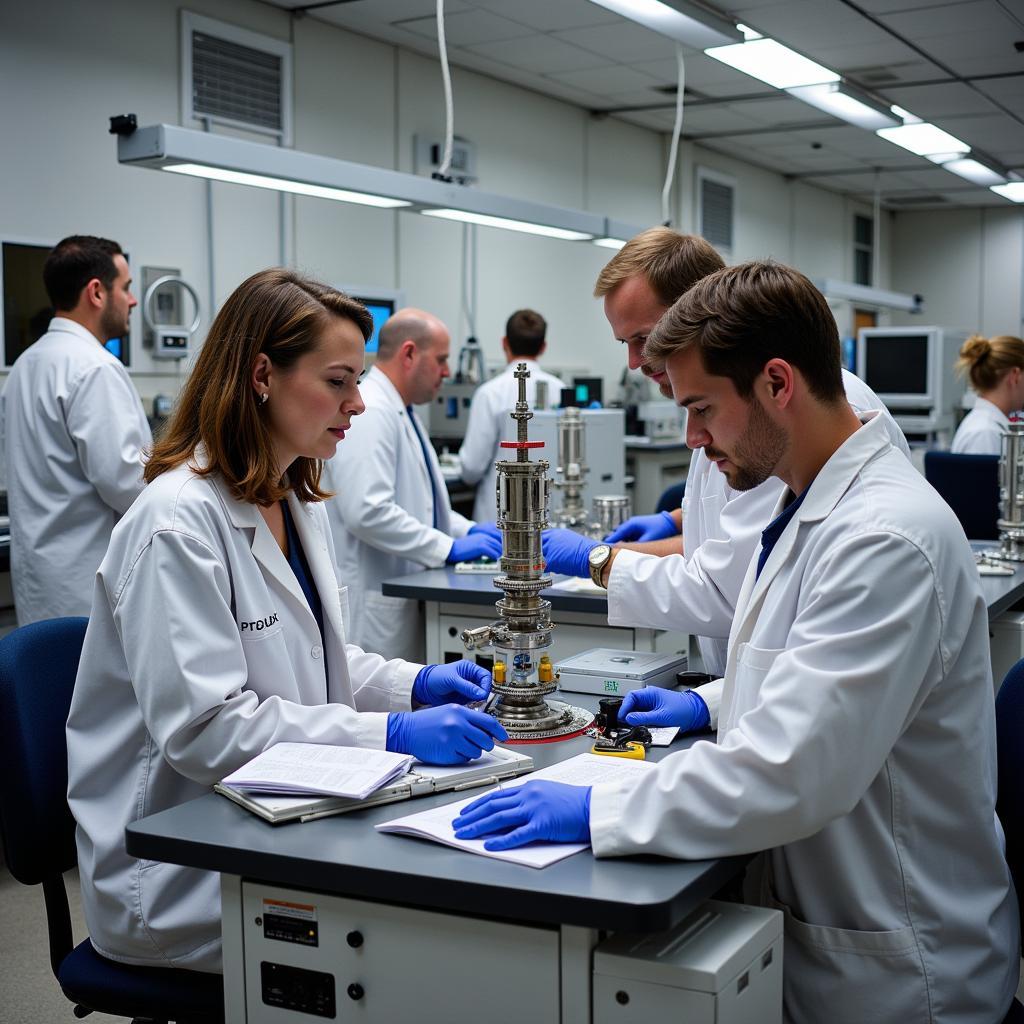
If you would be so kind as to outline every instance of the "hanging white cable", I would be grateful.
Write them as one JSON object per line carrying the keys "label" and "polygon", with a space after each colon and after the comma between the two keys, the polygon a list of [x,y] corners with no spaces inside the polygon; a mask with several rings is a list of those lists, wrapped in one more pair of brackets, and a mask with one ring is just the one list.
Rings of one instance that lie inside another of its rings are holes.
{"label": "hanging white cable", "polygon": [[670,212],[670,195],[675,173],[679,141],[683,120],[684,93],[685,83],[685,71],[682,45],[677,43],[676,48],[677,70],[677,86],[675,120],[662,195],[662,219],[664,224],[668,225],[671,219]]}
{"label": "hanging white cable", "polygon": [[450,70],[448,61],[445,32],[444,13],[444,0],[437,0],[436,17],[439,54],[443,80],[446,116],[445,142],[442,161],[437,173],[440,177],[444,178],[448,176],[452,157],[453,139],[453,103]]}

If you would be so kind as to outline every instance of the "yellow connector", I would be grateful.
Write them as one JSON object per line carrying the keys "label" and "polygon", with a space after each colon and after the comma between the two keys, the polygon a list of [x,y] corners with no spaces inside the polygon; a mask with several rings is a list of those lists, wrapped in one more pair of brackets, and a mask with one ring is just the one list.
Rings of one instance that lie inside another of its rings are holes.
{"label": "yellow connector", "polygon": [[545,654],[541,656],[538,665],[538,680],[541,682],[551,682],[553,678],[553,667],[549,656]]}
{"label": "yellow connector", "polygon": [[623,748],[600,748],[595,744],[592,748],[591,752],[595,754],[641,760],[645,760],[645,748],[643,744],[630,742]]}
{"label": "yellow connector", "polygon": [[495,683],[504,683],[506,680],[506,663],[501,661],[496,661],[493,666],[492,671],[492,678]]}

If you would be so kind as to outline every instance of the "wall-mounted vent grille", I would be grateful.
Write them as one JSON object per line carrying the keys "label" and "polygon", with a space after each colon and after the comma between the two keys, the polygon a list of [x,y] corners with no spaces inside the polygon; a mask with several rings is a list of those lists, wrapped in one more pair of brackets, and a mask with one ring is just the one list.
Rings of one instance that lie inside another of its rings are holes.
{"label": "wall-mounted vent grille", "polygon": [[282,131],[282,98],[281,93],[282,61],[279,56],[197,32],[192,35],[192,83],[193,111],[196,116],[209,116],[251,125],[276,132]]}
{"label": "wall-mounted vent grille", "polygon": [[288,43],[189,12],[182,12],[182,92],[184,123],[202,118],[271,135],[288,144],[290,140],[290,111],[291,48]]}
{"label": "wall-mounted vent grille", "polygon": [[718,250],[728,253],[733,249],[734,234],[735,186],[727,181],[699,173],[699,233]]}

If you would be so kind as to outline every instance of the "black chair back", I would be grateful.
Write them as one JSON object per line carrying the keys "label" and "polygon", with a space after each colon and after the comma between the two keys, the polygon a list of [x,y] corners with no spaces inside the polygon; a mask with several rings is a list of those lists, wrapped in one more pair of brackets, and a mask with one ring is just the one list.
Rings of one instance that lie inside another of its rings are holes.
{"label": "black chair back", "polygon": [[930,451],[925,454],[924,466],[926,479],[954,511],[968,538],[972,540],[998,540],[997,521],[999,517],[999,477],[998,473],[999,455],[958,454],[942,451]]}

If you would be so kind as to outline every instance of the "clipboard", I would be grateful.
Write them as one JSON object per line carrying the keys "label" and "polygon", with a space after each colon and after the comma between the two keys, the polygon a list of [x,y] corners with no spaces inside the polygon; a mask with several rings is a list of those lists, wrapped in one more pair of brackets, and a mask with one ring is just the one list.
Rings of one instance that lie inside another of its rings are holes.
{"label": "clipboard", "polygon": [[297,821],[303,822],[356,810],[444,792],[457,792],[498,783],[532,771],[535,764],[529,755],[496,745],[492,750],[476,761],[466,765],[448,766],[431,766],[416,762],[407,774],[361,800],[336,797],[310,796],[286,796],[249,792],[217,783],[213,790],[273,825]]}

